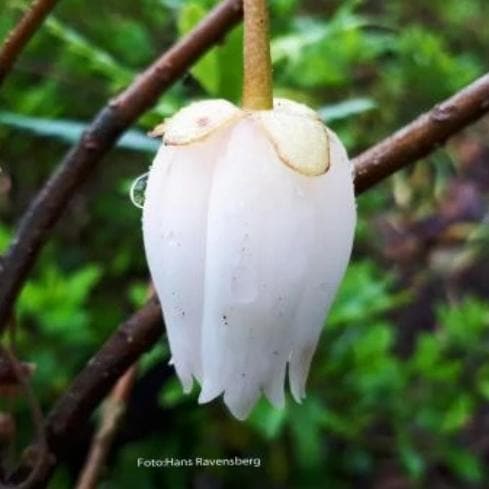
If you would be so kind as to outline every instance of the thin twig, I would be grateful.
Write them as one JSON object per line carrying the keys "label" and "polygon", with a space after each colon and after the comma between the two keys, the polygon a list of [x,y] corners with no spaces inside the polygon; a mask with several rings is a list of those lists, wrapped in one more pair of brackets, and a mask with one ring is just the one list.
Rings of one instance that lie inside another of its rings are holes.
{"label": "thin twig", "polygon": [[[134,362],[119,379],[108,397],[103,403],[100,424],[97,432],[94,437],[84,466],[80,473],[76,489],[94,489],[105,465],[114,439],[122,422],[133,387],[136,381],[138,368],[138,362]],[[149,281],[147,294],[147,298],[151,301],[155,294],[153,283]]]}
{"label": "thin twig", "polygon": [[29,450],[29,457],[35,457],[35,461],[32,469],[28,474],[27,478],[16,486],[16,489],[31,489],[38,479],[46,476],[45,472],[47,466],[46,462],[48,457],[48,446],[46,436],[45,424],[43,414],[39,402],[21,365],[14,354],[7,348],[0,345],[0,352],[9,362],[11,367],[14,372],[18,382],[22,387],[30,409],[32,419],[36,432],[37,438],[35,446]]}
{"label": "thin twig", "polygon": [[103,404],[100,425],[95,435],[84,467],[77,483],[74,489],[93,489],[95,488],[105,464],[115,436],[124,416],[129,398],[137,375],[137,365],[132,365],[118,381],[109,396]]}
{"label": "thin twig", "polygon": [[356,157],[353,161],[355,169],[355,185],[357,193],[361,193],[398,170],[426,156],[442,145],[451,137],[481,117],[489,111],[489,73],[478,79],[443,102],[438,104],[431,110],[421,115],[412,122],[392,135]]}
{"label": "thin twig", "polygon": [[82,184],[126,129],[154,104],[162,93],[185,73],[194,62],[212,46],[221,40],[226,33],[240,20],[242,12],[240,0],[224,0],[189,34],[172,47],[138,77],[134,81],[129,87],[99,112],[80,141],[71,149],[37,196],[33,199],[21,220],[14,238],[0,265],[0,330],[4,327],[11,313],[13,305],[22,285],[33,265],[52,228],[62,215],[74,193]]}
{"label": "thin twig", "polygon": [[9,34],[0,49],[0,85],[12,69],[17,59],[24,48],[35,33],[40,27],[45,19],[57,4],[59,0],[35,0],[17,24]]}

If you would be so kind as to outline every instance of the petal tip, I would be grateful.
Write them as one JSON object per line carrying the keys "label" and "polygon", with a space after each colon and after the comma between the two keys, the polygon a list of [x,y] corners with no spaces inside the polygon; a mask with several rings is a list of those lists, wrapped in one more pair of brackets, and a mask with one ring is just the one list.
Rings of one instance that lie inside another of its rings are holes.
{"label": "petal tip", "polygon": [[223,393],[223,389],[215,385],[211,385],[210,383],[204,381],[200,394],[198,398],[198,404],[204,404],[210,402],[218,397]]}

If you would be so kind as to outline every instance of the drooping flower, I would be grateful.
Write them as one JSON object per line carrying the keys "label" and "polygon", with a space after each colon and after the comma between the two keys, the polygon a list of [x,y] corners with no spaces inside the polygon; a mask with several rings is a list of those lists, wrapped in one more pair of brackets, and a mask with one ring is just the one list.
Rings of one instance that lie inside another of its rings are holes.
{"label": "drooping flower", "polygon": [[224,401],[236,418],[245,419],[262,393],[277,407],[283,406],[286,370],[293,397],[299,402],[305,395],[305,383],[321,329],[350,257],[356,217],[352,172],[345,149],[335,134],[323,125],[317,114],[306,106],[285,99],[275,99],[272,110],[243,110],[224,100],[213,100],[195,103],[183,109],[155,132],[163,135],[163,143],[149,172],[143,215],[143,229],[146,255],[155,287],[163,308],[173,364],[186,393],[191,390],[194,377],[202,385],[199,402],[205,403],[224,393]]}

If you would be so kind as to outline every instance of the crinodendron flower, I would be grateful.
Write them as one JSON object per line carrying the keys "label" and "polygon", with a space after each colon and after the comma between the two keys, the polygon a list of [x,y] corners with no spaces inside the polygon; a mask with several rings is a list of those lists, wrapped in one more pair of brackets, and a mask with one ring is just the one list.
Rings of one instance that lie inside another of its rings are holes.
{"label": "crinodendron flower", "polygon": [[205,403],[224,393],[224,401],[236,418],[245,418],[262,392],[276,407],[284,405],[284,382],[287,368],[292,395],[298,402],[303,398],[306,378],[324,320],[349,260],[356,217],[351,166],[344,148],[334,133],[323,125],[315,112],[302,104],[275,98],[273,111],[243,111],[225,100],[214,100],[195,103],[177,113],[163,127],[163,142],[149,173],[143,216],[144,241],[151,274],[163,308],[174,366],[186,392],[191,390],[193,376],[202,386],[199,401]]}
{"label": "crinodendron flower", "polygon": [[324,126],[315,112],[302,104],[282,99],[273,100],[266,0],[244,0],[244,65],[243,110],[224,100],[212,100],[195,103],[183,109],[155,131],[164,141],[149,172],[143,215],[143,232],[147,259],[156,290],[162,304],[174,366],[186,393],[191,390],[194,377],[202,385],[199,402],[205,403],[224,393],[224,402],[238,419],[245,419],[262,392],[277,407],[284,405],[284,386],[287,368],[292,395],[299,403],[305,394],[305,383],[321,329],[350,257],[356,217],[352,173],[345,149],[335,134]]}

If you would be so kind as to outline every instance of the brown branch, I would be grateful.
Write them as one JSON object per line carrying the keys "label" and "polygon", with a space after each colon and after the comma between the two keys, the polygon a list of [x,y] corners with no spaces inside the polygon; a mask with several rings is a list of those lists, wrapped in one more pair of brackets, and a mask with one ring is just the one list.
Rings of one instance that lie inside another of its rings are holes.
{"label": "brown branch", "polygon": [[72,427],[80,425],[99,403],[117,379],[148,349],[156,343],[163,333],[162,312],[158,300],[154,297],[142,308],[123,324],[119,328],[106,342],[98,353],[90,360],[85,368],[76,378],[68,390],[58,401],[47,418],[47,434],[50,445],[56,451],[62,448],[64,444],[68,442],[69,434]]}
{"label": "brown branch", "polygon": [[489,111],[489,74],[486,74],[445,101],[437,105],[430,111],[423,114],[409,124],[381,142],[356,157],[353,161],[355,168],[355,185],[357,193],[361,193],[398,170],[424,157],[446,142],[452,136],[481,117]]}
{"label": "brown branch", "polygon": [[8,35],[0,49],[0,85],[12,69],[18,57],[31,38],[40,27],[45,19],[57,4],[59,0],[35,0],[14,28]]}
{"label": "brown branch", "polygon": [[157,101],[162,92],[182,76],[189,67],[204,53],[215,44],[240,20],[242,12],[240,0],[224,0],[190,33],[164,54],[135,80],[128,88],[99,112],[78,144],[70,150],[54,173],[29,206],[20,222],[15,236],[9,249],[0,263],[0,330],[7,322],[17,295],[51,230],[62,214],[70,199],[107,152],[112,148],[117,140],[130,125]]}
{"label": "brown branch", "polygon": [[102,406],[101,422],[97,432],[94,437],[86,462],[79,479],[74,489],[94,489],[96,486],[107,459],[109,452],[118,429],[123,419],[127,404],[129,398],[137,375],[137,365],[133,364],[119,379],[109,396]]}

